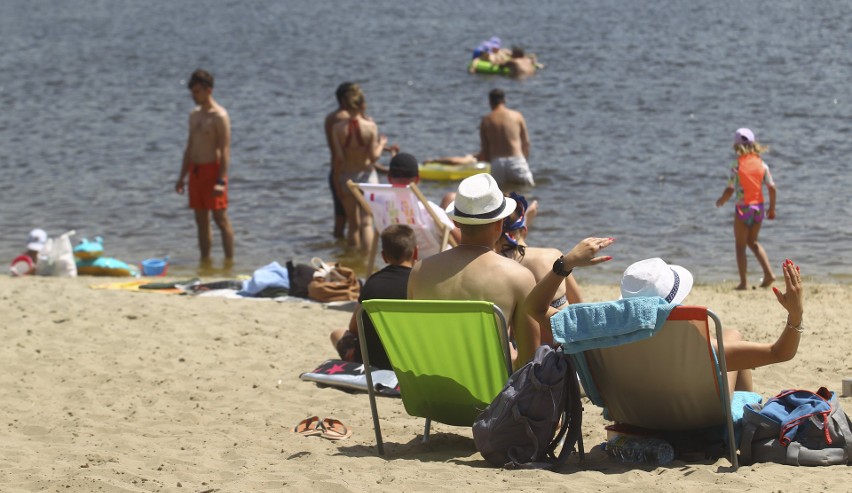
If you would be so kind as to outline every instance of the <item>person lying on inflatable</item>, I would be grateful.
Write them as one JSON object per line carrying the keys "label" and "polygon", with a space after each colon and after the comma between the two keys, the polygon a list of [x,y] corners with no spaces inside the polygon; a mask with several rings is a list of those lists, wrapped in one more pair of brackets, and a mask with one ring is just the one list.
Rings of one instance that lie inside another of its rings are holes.
{"label": "person lying on inflatable", "polygon": [[13,276],[17,276],[30,275],[35,273],[38,255],[43,249],[47,240],[47,235],[45,231],[37,228],[30,231],[27,243],[27,250],[12,261],[10,265],[10,271]]}

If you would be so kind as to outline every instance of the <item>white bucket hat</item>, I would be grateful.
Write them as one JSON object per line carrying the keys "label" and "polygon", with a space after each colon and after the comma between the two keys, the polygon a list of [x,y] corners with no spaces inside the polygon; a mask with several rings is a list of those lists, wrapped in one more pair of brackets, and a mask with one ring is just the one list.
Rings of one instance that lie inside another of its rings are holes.
{"label": "white bucket hat", "polygon": [[47,235],[45,231],[41,229],[34,229],[29,232],[27,243],[27,249],[30,250],[39,252],[43,249],[45,244],[47,240]]}
{"label": "white bucket hat", "polygon": [[494,179],[490,174],[482,173],[464,179],[459,185],[455,201],[449,204],[445,212],[450,218],[458,223],[475,225],[492,223],[508,216],[515,210],[516,204],[514,199],[505,197]]}
{"label": "white bucket hat", "polygon": [[693,275],[686,269],[677,265],[670,265],[659,258],[652,258],[633,263],[625,270],[621,283],[621,298],[644,296],[658,296],[663,298],[671,304],[680,304],[686,297],[690,291],[693,284]]}

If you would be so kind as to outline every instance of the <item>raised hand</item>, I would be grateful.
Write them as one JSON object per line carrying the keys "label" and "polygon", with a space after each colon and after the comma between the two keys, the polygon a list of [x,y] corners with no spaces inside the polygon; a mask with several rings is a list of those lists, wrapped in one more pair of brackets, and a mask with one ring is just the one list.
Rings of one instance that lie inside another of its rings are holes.
{"label": "raised hand", "polygon": [[583,240],[573,247],[564,257],[565,264],[571,268],[587,266],[593,265],[611,260],[612,256],[596,256],[602,249],[612,244],[616,240],[613,238],[599,238],[591,237]]}
{"label": "raised hand", "polygon": [[803,312],[803,301],[804,287],[800,273],[800,269],[790,259],[786,259],[782,266],[785,283],[785,292],[783,293],[777,288],[773,287],[773,290],[779,303],[787,310],[792,319],[793,325],[800,323]]}

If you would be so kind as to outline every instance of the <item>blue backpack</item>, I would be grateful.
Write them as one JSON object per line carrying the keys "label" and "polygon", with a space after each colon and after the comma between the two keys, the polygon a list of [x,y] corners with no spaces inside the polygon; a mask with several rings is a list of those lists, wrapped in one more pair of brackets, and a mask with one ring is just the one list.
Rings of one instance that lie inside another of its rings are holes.
{"label": "blue backpack", "polygon": [[740,461],[744,464],[759,462],[774,462],[791,465],[806,466],[848,464],[852,455],[852,423],[841,408],[835,393],[822,387],[816,392],[801,390],[785,390],[763,404],[749,404],[744,407],[740,445]]}

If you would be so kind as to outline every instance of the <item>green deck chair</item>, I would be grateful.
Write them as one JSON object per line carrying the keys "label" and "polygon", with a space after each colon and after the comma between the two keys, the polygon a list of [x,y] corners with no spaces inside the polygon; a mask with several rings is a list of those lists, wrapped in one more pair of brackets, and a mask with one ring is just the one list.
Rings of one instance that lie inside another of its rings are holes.
{"label": "green deck chair", "polygon": [[[482,301],[389,300],[369,300],[363,302],[356,317],[360,333],[364,335],[363,312],[370,317],[399,382],[403,404],[409,415],[426,418],[423,442],[428,440],[431,420],[458,426],[471,426],[477,415],[486,408],[502,389],[511,373],[506,320],[501,310],[494,304]],[[366,372],[369,396],[379,455],[384,453],[373,384],[370,372]],[[365,338],[361,337],[360,342],[364,364],[369,368],[369,358]]]}

